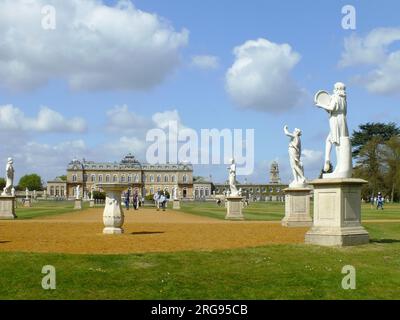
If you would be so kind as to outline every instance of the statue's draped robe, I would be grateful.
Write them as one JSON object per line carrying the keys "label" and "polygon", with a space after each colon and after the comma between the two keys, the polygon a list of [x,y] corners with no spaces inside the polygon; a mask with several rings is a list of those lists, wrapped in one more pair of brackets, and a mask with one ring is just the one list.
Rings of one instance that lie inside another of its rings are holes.
{"label": "statue's draped robe", "polygon": [[346,117],[347,113],[347,104],[345,99],[336,94],[332,96],[331,102],[329,107],[330,111],[330,117],[329,121],[330,129],[330,134],[329,138],[332,143],[339,145],[341,137],[347,137],[349,136]]}

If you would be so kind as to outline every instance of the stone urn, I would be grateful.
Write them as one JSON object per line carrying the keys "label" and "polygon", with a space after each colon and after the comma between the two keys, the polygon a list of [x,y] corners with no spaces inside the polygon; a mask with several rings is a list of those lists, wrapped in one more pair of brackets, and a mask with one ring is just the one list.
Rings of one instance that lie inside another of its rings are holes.
{"label": "stone urn", "polygon": [[105,206],[103,214],[103,222],[105,227],[103,230],[103,234],[120,234],[124,232],[122,227],[124,222],[124,213],[121,204],[121,195],[123,191],[127,188],[126,184],[107,183],[99,185],[99,186],[106,194]]}

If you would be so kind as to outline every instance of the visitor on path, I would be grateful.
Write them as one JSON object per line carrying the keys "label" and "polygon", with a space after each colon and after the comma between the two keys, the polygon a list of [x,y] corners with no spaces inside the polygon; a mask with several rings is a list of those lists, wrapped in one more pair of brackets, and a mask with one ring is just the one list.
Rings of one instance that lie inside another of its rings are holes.
{"label": "visitor on path", "polygon": [[125,194],[125,200],[124,198],[125,202],[126,210],[129,210],[130,194],[130,190],[128,190]]}
{"label": "visitor on path", "polygon": [[165,193],[161,193],[160,198],[159,196],[159,200],[160,206],[161,206],[163,211],[165,211],[166,210],[167,198],[164,194]]}
{"label": "visitor on path", "polygon": [[384,200],[382,196],[381,192],[378,192],[377,203],[377,211],[380,207],[381,210],[385,209],[383,208]]}
{"label": "visitor on path", "polygon": [[153,197],[153,199],[155,203],[155,205],[157,209],[158,212],[160,208],[160,203],[159,201],[160,197],[159,192],[156,192]]}
{"label": "visitor on path", "polygon": [[139,197],[137,191],[136,191],[133,197],[133,204],[134,210],[138,210],[139,204]]}
{"label": "visitor on path", "polygon": [[220,206],[221,206],[221,199],[217,199],[217,205]]}

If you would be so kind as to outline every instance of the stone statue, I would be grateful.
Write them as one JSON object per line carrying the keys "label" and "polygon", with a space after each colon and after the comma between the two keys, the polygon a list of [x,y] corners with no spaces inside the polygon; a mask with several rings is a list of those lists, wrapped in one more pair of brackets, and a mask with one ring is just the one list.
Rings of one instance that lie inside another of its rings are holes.
{"label": "stone statue", "polygon": [[11,196],[15,197],[16,193],[15,187],[12,187],[11,192]]}
{"label": "stone statue", "polygon": [[76,200],[79,200],[80,198],[80,187],[78,184],[76,187],[76,193],[75,191],[76,195]]}
{"label": "stone statue", "polygon": [[174,200],[178,200],[177,194],[178,192],[177,191],[177,187],[174,187],[172,191],[172,199]]}
{"label": "stone statue", "polygon": [[10,196],[12,193],[13,184],[14,176],[13,160],[12,158],[8,158],[7,164],[6,167],[6,185],[3,190],[2,195],[3,196]]}
{"label": "stone statue", "polygon": [[285,124],[284,129],[284,134],[291,138],[289,145],[288,151],[289,153],[290,163],[294,179],[290,185],[291,187],[300,186],[304,186],[306,182],[304,175],[304,169],[301,160],[301,140],[300,138],[301,134],[301,130],[296,127],[292,134],[289,132],[287,124],[286,126]]}
{"label": "stone statue", "polygon": [[319,100],[323,99],[318,99],[319,93],[325,93],[324,91],[320,91],[316,94],[315,101],[315,105],[329,112],[329,121],[330,131],[326,140],[325,155],[324,172],[329,172],[332,166],[331,161],[331,150],[333,146],[335,146],[337,163],[333,173],[323,174],[323,178],[350,178],[352,174],[351,144],[349,134],[347,123],[347,111],[346,88],[345,84],[339,82],[334,85],[334,93],[324,102]]}
{"label": "stone statue", "polygon": [[29,199],[29,190],[30,189],[26,188],[25,193],[26,196],[25,199]]}
{"label": "stone statue", "polygon": [[238,188],[237,190],[236,183],[236,166],[235,161],[232,157],[231,161],[231,165],[228,167],[229,173],[229,183],[230,189],[229,196],[235,197],[239,195]]}

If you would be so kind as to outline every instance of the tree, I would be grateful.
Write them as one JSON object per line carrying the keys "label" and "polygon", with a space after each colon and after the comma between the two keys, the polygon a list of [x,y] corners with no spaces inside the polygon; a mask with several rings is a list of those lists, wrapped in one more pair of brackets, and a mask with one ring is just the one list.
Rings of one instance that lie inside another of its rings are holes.
{"label": "tree", "polygon": [[32,190],[36,190],[38,191],[43,190],[43,188],[42,181],[40,176],[36,174],[30,174],[28,175],[24,175],[24,176],[20,178],[18,186],[19,190],[24,190],[27,188],[32,191]]}
{"label": "tree", "polygon": [[0,178],[0,191],[1,191],[5,188],[6,184],[6,180],[4,178]]}
{"label": "tree", "polygon": [[361,150],[372,138],[376,138],[379,142],[383,143],[389,140],[394,136],[400,135],[400,128],[394,123],[392,122],[387,124],[383,123],[368,123],[360,125],[358,131],[353,131],[351,140],[353,148],[353,155],[356,159],[358,157]]}
{"label": "tree", "polygon": [[67,181],[67,176],[65,175],[60,176],[58,177],[63,181]]}
{"label": "tree", "polygon": [[392,203],[395,199],[399,199],[400,195],[400,136],[395,136],[385,143],[382,154],[382,157],[385,168],[386,173],[385,177],[385,181],[390,191],[390,196]]}

